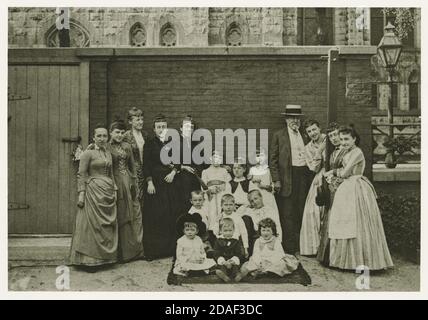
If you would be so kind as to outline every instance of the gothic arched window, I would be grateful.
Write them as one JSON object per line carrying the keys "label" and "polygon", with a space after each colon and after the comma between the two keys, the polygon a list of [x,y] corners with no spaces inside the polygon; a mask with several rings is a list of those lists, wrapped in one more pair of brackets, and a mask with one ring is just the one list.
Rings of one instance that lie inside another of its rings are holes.
{"label": "gothic arched window", "polygon": [[241,29],[237,23],[233,22],[234,23],[231,23],[227,29],[226,34],[226,45],[231,46],[241,46],[243,42],[242,37],[242,33]]}
{"label": "gothic arched window", "polygon": [[177,35],[176,31],[174,27],[171,23],[167,23],[161,28],[160,35],[160,42],[161,46],[166,46],[168,47],[177,45]]}
{"label": "gothic arched window", "polygon": [[143,25],[139,22],[136,22],[131,28],[129,37],[131,46],[140,47],[146,46],[146,41],[147,37],[145,29]]}
{"label": "gothic arched window", "polygon": [[[66,29],[58,30],[55,24],[50,28],[46,34],[46,41],[47,47],[90,47],[90,36],[88,31],[76,21],[71,19],[69,24],[71,29]],[[59,40],[61,36],[62,40]],[[65,37],[66,41],[63,41]]]}

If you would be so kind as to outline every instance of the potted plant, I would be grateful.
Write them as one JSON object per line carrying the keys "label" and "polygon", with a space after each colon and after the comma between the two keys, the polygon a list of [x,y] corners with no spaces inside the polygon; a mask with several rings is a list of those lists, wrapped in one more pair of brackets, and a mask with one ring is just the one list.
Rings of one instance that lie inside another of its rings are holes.
{"label": "potted plant", "polygon": [[[401,157],[405,152],[411,152],[413,148],[418,147],[418,141],[410,137],[407,137],[400,135],[386,141],[384,145],[387,149],[385,160],[385,164],[387,168],[395,168]],[[397,159],[396,154],[399,154]]]}

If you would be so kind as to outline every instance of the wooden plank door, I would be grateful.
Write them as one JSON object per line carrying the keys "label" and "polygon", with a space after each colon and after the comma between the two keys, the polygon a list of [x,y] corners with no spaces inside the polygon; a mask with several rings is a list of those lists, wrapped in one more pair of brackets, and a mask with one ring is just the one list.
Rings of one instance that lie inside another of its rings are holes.
{"label": "wooden plank door", "polygon": [[[9,91],[12,95],[12,101],[9,101],[8,142],[8,220],[9,234],[65,234],[72,233],[76,209],[76,176],[78,163],[73,162],[71,157],[76,144],[62,141],[81,136],[83,141],[87,141],[88,127],[88,65],[15,65],[9,66]],[[28,96],[27,100],[13,100],[13,95]]]}

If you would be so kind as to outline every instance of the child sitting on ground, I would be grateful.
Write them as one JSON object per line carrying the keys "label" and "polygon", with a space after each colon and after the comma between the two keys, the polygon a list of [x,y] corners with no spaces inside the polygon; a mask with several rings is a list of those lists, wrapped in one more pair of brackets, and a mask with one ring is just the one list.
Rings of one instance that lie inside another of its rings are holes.
{"label": "child sitting on ground", "polygon": [[198,233],[204,244],[206,253],[207,252],[207,257],[211,258],[212,251],[212,247],[210,243],[213,237],[212,231],[207,231],[210,225],[208,208],[205,204],[205,193],[200,190],[196,190],[191,192],[191,197],[190,201],[192,205],[187,214],[194,215],[198,215],[204,223],[206,228],[204,231]]}
{"label": "child sitting on ground", "polygon": [[248,258],[249,253],[248,248],[249,250],[249,244],[248,235],[247,231],[246,226],[241,216],[236,213],[235,201],[234,197],[230,194],[224,194],[221,199],[221,206],[222,210],[220,218],[213,226],[213,231],[214,235],[218,238],[220,234],[220,220],[223,218],[231,218],[234,223],[234,232],[233,237],[238,240],[242,241],[244,249],[244,257]]}
{"label": "child sitting on ground", "polygon": [[246,209],[244,214],[250,216],[253,222],[254,228],[254,232],[257,232],[259,229],[259,222],[266,218],[270,218],[275,222],[279,240],[281,243],[282,235],[282,231],[279,216],[276,210],[264,204],[264,199],[262,194],[259,189],[255,189],[250,191],[248,195],[248,199],[250,203],[250,208]]}
{"label": "child sitting on ground", "polygon": [[236,283],[240,281],[250,273],[254,277],[264,274],[272,273],[281,277],[294,271],[298,268],[299,263],[296,257],[284,253],[280,239],[277,237],[276,226],[275,222],[269,218],[265,218],[259,222],[259,230],[260,237],[255,241],[253,253],[248,262],[244,263],[241,270],[235,278]]}
{"label": "child sitting on ground", "polygon": [[235,225],[233,219],[225,217],[220,220],[220,234],[215,243],[214,248],[214,257],[218,266],[215,274],[222,280],[226,282],[229,282],[237,276],[241,264],[244,257],[244,249],[240,240],[235,239],[233,236],[235,229]]}
{"label": "child sitting on ground", "polygon": [[255,189],[259,190],[263,197],[265,205],[272,208],[277,216],[279,216],[279,213],[274,194],[273,193],[273,182],[268,164],[267,163],[267,156],[263,149],[261,149],[256,151],[256,155],[255,159],[257,164],[250,168],[248,178],[250,180],[249,191]]}
{"label": "child sitting on ground", "polygon": [[200,227],[205,227],[201,219],[196,215],[184,214],[178,219],[177,224],[181,226],[184,234],[182,237],[177,240],[176,255],[176,259],[173,271],[174,274],[182,276],[188,276],[189,272],[194,271],[203,271],[207,274],[209,273],[209,269],[215,265],[215,261],[212,259],[208,259],[205,252],[204,245],[201,239],[197,234]]}
{"label": "child sitting on ground", "polygon": [[204,192],[200,190],[196,190],[191,192],[191,197],[190,201],[192,205],[188,212],[190,214],[196,214],[196,213],[200,215],[202,220],[208,229],[209,225],[209,214],[207,206],[205,205],[205,201]]}

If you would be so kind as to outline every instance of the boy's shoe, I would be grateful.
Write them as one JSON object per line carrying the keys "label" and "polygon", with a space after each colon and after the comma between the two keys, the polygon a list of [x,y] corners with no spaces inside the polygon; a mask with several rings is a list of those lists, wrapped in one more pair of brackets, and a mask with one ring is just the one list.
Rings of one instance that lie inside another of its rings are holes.
{"label": "boy's shoe", "polygon": [[236,276],[234,280],[236,282],[240,282],[243,278],[244,277],[242,273],[240,271]]}
{"label": "boy's shoe", "polygon": [[230,277],[225,274],[222,270],[216,270],[215,272],[218,277],[222,280],[227,283],[232,281],[231,280]]}

